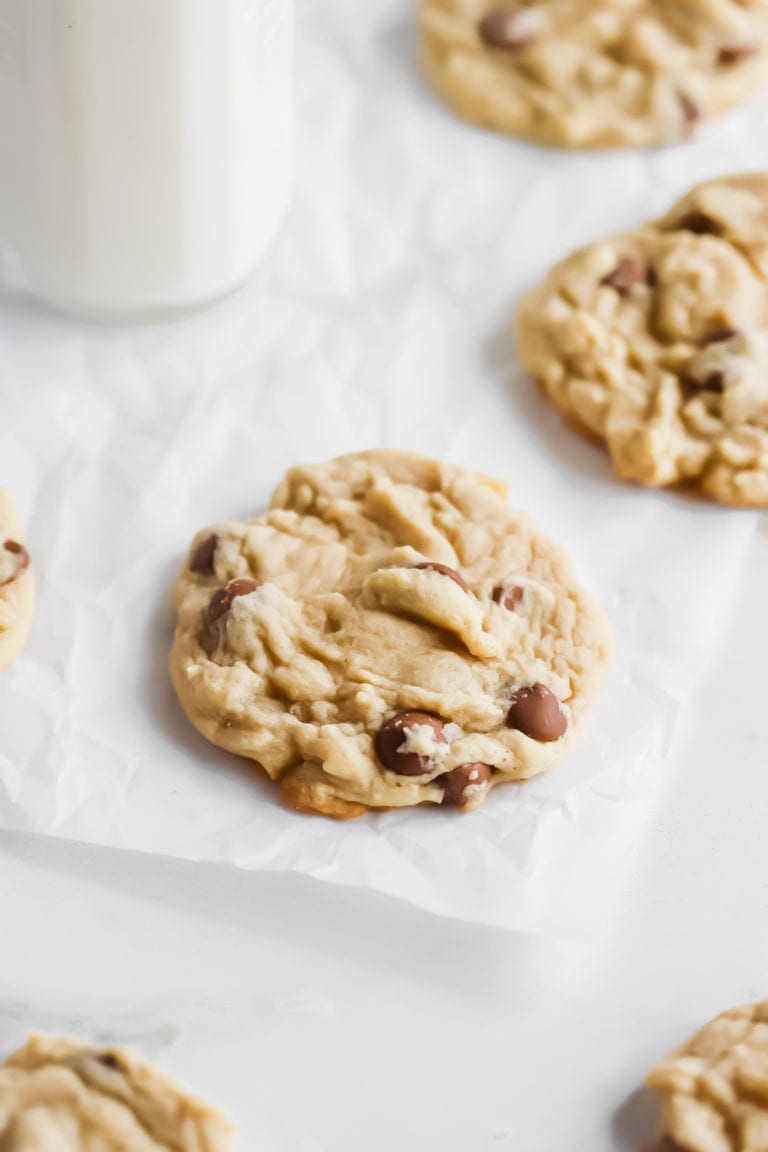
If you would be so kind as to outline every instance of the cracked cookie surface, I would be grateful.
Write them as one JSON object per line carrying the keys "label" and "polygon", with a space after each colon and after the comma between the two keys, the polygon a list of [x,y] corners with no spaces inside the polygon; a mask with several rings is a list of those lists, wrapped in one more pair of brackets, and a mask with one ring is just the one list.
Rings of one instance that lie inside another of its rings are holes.
{"label": "cracked cookie surface", "polygon": [[34,609],[34,587],[29,555],[21,540],[20,527],[14,506],[7,492],[0,488],[0,670],[6,667],[19,655],[27,640],[31,627]]}
{"label": "cracked cookie surface", "polygon": [[577,147],[641,146],[671,142],[689,135],[704,120],[744,102],[768,84],[768,0],[590,0],[519,0],[515,3],[494,3],[489,0],[421,0],[420,16],[423,66],[433,86],[460,116],[484,126],[542,142]]}
{"label": "cracked cookie surface", "polygon": [[646,1084],[661,1094],[662,1104],[660,1152],[768,1152],[768,1000],[730,1010],[717,1017],[652,1069]]}
{"label": "cracked cookie surface", "polygon": [[521,301],[517,319],[517,342],[521,361],[565,416],[584,432],[606,441],[617,475],[653,488],[686,482],[724,504],[768,508],[768,173],[724,177],[698,186],[659,221],[584,248],[558,264],[539,287]]}
{"label": "cracked cookie surface", "polygon": [[218,746],[257,762],[270,778],[281,782],[284,802],[298,810],[351,818],[368,809],[431,803],[475,809],[497,782],[525,779],[550,767],[563,753],[597,693],[611,645],[602,613],[579,588],[564,552],[536,530],[528,516],[509,507],[505,484],[455,466],[404,453],[382,450],[342,457],[327,464],[293,468],[274,494],[270,512],[251,521],[213,525],[197,535],[173,593],[179,618],[170,662],[173,681],[185,711],[201,733]]}
{"label": "cracked cookie surface", "polygon": [[184,1088],[151,1066],[131,1049],[96,1049],[66,1038],[33,1035],[25,1047],[14,1053],[0,1071],[0,1151],[5,1152],[233,1152],[232,1127],[224,1116],[208,1105],[188,1094]]}

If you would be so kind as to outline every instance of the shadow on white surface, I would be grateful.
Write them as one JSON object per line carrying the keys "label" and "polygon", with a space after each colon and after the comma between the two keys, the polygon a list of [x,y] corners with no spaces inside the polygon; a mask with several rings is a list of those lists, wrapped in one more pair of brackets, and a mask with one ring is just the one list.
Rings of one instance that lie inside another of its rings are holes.
{"label": "shadow on white surface", "polygon": [[615,1115],[613,1125],[616,1143],[616,1152],[637,1152],[650,1146],[657,1131],[659,1106],[658,1099],[652,1091],[643,1088],[636,1091],[626,1099]]}

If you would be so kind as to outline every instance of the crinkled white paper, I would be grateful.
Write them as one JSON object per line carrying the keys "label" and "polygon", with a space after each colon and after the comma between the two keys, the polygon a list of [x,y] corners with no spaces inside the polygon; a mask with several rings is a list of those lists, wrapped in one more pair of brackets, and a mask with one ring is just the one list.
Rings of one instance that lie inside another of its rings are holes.
{"label": "crinkled white paper", "polygon": [[[661,212],[692,183],[721,171],[759,167],[768,153],[767,108],[753,107],[713,126],[701,141],[654,153],[571,154],[519,145],[456,122],[425,89],[415,64],[412,4],[403,0],[304,0],[298,4],[300,167],[295,207],[268,261],[247,289],[212,312],[180,325],[137,331],[99,331],[56,319],[23,295],[9,260],[0,303],[0,482],[13,491],[27,525],[40,597],[27,653],[0,678],[0,822],[5,826],[117,847],[268,870],[287,870],[395,895],[438,913],[534,933],[590,932],[604,918],[620,887],[666,775],[685,754],[685,732],[671,745],[683,707],[717,657],[756,517],[675,495],[643,492],[614,480],[605,454],[567,429],[517,367],[508,331],[516,299],[556,259],[580,243]],[[582,575],[610,614],[617,644],[615,665],[593,718],[563,766],[527,786],[496,789],[483,809],[470,816],[430,809],[375,815],[347,824],[299,816],[280,807],[277,791],[196,735],[175,702],[166,668],[173,624],[169,589],[194,531],[209,521],[258,513],[287,466],[378,444],[419,450],[511,479],[514,500],[572,552]]]}

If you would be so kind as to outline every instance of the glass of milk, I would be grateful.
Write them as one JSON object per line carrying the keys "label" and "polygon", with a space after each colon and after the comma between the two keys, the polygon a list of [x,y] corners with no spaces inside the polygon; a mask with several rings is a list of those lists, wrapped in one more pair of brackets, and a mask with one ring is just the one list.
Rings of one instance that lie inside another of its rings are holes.
{"label": "glass of milk", "polygon": [[248,278],[278,229],[291,195],[293,132],[292,79],[292,0],[0,0],[0,240],[17,254],[32,292],[53,308],[98,323],[139,323],[167,319],[193,311],[228,294]]}

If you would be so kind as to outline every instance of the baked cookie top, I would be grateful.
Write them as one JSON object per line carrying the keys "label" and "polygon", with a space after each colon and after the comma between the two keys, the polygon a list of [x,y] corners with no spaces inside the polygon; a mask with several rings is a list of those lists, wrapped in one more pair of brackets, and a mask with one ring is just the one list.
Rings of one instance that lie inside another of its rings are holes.
{"label": "baked cookie top", "polygon": [[375,808],[446,802],[468,810],[483,802],[491,786],[504,780],[523,780],[550,767],[561,755],[596,695],[610,647],[603,614],[579,588],[564,552],[537,531],[527,515],[510,509],[502,482],[412,454],[381,450],[345,456],[326,464],[293,468],[274,494],[270,512],[251,521],[218,524],[198,534],[173,592],[179,618],[170,662],[174,685],[191,722],[213,743],[257,762],[272,779],[282,781],[283,800],[297,809],[347,818]]}
{"label": "baked cookie top", "polygon": [[686,482],[725,504],[768,507],[768,173],[715,179],[694,189],[662,219],[632,232],[594,244],[564,259],[518,307],[517,336],[520,359],[560,409],[582,429],[606,441],[617,475],[654,487]]}
{"label": "baked cookie top", "polygon": [[500,4],[490,0],[421,0],[422,59],[429,80],[452,108],[467,119],[516,136],[573,147],[635,146],[668,143],[690,134],[702,120],[742,103],[768,83],[768,0],[560,0],[522,0]]}
{"label": "baked cookie top", "polygon": [[146,1063],[137,1053],[123,1048],[99,1050],[65,1038],[32,1036],[26,1046],[14,1053],[0,1071],[0,1146],[14,1152],[232,1152],[232,1127],[221,1113],[189,1095],[185,1089]]}
{"label": "baked cookie top", "polygon": [[0,670],[9,665],[21,651],[27,639],[32,621],[34,606],[34,590],[29,553],[21,542],[21,533],[15,509],[8,493],[0,488]]}
{"label": "baked cookie top", "polygon": [[681,1047],[662,1060],[648,1075],[647,1084],[662,1095],[661,1125],[663,1136],[657,1152],[765,1152],[768,1148],[768,1001],[733,1009],[717,1017]]}

